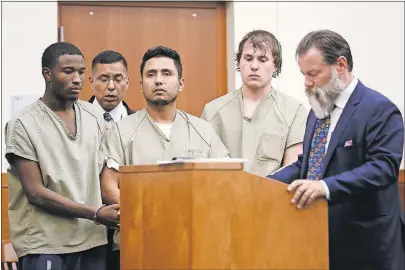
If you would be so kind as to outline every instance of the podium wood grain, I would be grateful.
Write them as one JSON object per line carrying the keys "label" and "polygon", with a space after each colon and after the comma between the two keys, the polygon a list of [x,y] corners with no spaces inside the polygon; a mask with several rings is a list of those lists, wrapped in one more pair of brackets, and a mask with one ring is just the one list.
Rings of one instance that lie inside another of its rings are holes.
{"label": "podium wood grain", "polygon": [[121,197],[121,269],[300,269],[328,269],[328,240],[327,205],[325,201],[319,201],[306,210],[297,210],[290,202],[291,196],[286,190],[287,185],[279,182],[255,176],[242,171],[240,167],[223,164],[188,164],[157,166],[121,167],[122,174],[120,183]]}

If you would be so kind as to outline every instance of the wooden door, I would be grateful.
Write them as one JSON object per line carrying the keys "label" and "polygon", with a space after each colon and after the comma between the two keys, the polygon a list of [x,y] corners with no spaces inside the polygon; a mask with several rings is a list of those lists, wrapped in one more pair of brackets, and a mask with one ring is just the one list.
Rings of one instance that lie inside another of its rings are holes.
{"label": "wooden door", "polygon": [[1,240],[9,240],[10,238],[9,228],[8,211],[8,191],[7,178],[6,173],[1,173]]}
{"label": "wooden door", "polygon": [[197,116],[201,114],[204,104],[226,93],[226,45],[225,12],[223,3],[205,2],[114,2],[59,2],[59,23],[63,28],[64,41],[70,42],[78,46],[84,54],[87,68],[84,88],[80,99],[88,100],[92,94],[88,81],[88,77],[91,73],[91,61],[102,50],[111,49],[120,52],[127,59],[130,79],[130,87],[124,98],[132,109],[139,109],[144,107],[145,101],[139,85],[141,58],[146,50],[157,45],[165,45],[178,51],[182,59],[183,67],[183,76],[185,80],[185,89],[179,95],[177,104],[179,108]]}
{"label": "wooden door", "polygon": [[[7,178],[6,173],[1,173],[1,239],[2,243],[1,248],[1,258],[2,258],[6,257],[4,256],[3,243],[10,242],[9,220],[8,217],[8,191]],[[2,262],[3,264],[3,259]]]}

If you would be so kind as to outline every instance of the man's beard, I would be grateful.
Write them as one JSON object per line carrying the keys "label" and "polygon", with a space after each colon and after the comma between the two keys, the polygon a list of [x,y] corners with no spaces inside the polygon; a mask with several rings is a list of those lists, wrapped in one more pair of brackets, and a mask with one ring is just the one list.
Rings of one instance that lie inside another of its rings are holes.
{"label": "man's beard", "polygon": [[315,87],[306,89],[306,94],[309,100],[310,105],[314,113],[317,118],[322,119],[330,115],[334,108],[336,99],[339,97],[342,92],[346,87],[345,83],[340,79],[339,79],[336,71],[332,69],[332,76],[328,83],[322,87]]}
{"label": "man's beard", "polygon": [[171,99],[167,100],[157,99],[159,100],[152,100],[148,98],[145,96],[146,101],[150,104],[152,104],[156,106],[165,106],[172,103],[177,99],[177,95],[175,96]]}

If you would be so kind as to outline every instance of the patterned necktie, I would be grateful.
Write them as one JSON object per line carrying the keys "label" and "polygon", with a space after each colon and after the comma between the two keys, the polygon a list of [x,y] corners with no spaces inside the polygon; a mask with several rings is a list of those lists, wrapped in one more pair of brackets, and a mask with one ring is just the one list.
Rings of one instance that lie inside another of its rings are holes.
{"label": "patterned necktie", "polygon": [[104,120],[107,122],[109,122],[113,120],[112,116],[107,112],[106,112],[102,115],[104,116]]}
{"label": "patterned necktie", "polygon": [[327,138],[330,124],[330,116],[323,119],[317,119],[313,135],[311,146],[309,162],[308,166],[307,179],[312,180],[319,180],[322,171],[323,165],[323,159],[325,155],[325,147],[327,142]]}

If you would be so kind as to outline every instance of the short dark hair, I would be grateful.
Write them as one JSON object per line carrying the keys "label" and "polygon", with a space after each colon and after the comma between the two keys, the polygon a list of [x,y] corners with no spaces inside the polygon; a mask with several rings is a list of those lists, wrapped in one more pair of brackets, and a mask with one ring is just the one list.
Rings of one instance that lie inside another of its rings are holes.
{"label": "short dark hair", "polygon": [[182,78],[182,66],[181,59],[179,54],[176,50],[163,46],[159,45],[149,49],[146,51],[142,58],[142,62],[140,66],[140,68],[141,78],[143,75],[143,73],[146,62],[152,58],[159,57],[167,57],[173,59],[173,60],[178,72],[178,79]]}
{"label": "short dark hair", "polygon": [[313,31],[307,34],[300,42],[296,50],[296,57],[300,56],[308,52],[313,47],[317,49],[322,53],[323,59],[327,64],[331,65],[335,64],[339,57],[343,56],[347,59],[348,67],[348,71],[351,72],[353,68],[353,61],[350,47],[347,41],[339,34],[333,31],[329,30],[320,30],[316,31]]}
{"label": "short dark hair", "polygon": [[78,47],[70,43],[66,42],[58,42],[53,44],[52,44],[45,49],[42,56],[42,68],[46,67],[49,68],[53,68],[56,64],[59,57],[63,55],[79,55],[83,57],[84,59],[84,57],[82,53]]}
{"label": "short dark hair", "polygon": [[117,52],[112,50],[107,50],[100,52],[92,61],[92,70],[94,71],[98,63],[99,64],[110,64],[120,62],[123,64],[127,72],[128,70],[127,62],[124,56]]}
{"label": "short dark hair", "polygon": [[[267,31],[263,30],[253,30],[245,35],[238,45],[238,50],[235,56],[235,59],[237,66],[239,65],[243,50],[244,46],[245,46],[246,42],[251,42],[255,51],[259,49],[263,50],[265,47],[264,43],[270,48],[273,58],[276,69],[275,74],[272,74],[274,78],[278,76],[281,72],[282,62],[282,50],[281,45],[275,36],[271,33]],[[237,71],[240,71],[239,67],[237,67]]]}

